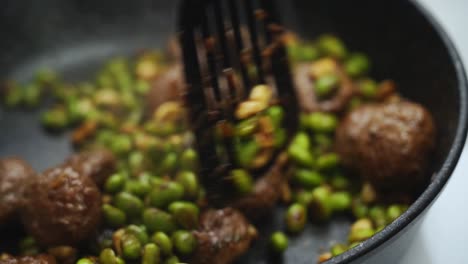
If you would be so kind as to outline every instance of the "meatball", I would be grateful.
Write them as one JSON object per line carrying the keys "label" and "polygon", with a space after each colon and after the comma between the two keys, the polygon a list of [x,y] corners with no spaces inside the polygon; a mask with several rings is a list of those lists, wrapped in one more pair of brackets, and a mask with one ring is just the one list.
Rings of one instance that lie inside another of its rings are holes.
{"label": "meatball", "polygon": [[70,166],[77,170],[81,175],[90,177],[98,186],[103,186],[108,177],[115,172],[116,168],[116,159],[113,154],[109,151],[104,149],[98,149],[96,150],[88,151],[78,154],[74,155],[67,160],[65,164]]}
{"label": "meatball", "polygon": [[66,245],[73,246],[87,238],[96,230],[100,222],[101,216],[101,195],[95,183],[88,177],[81,174],[71,166],[64,165],[44,171],[31,186],[25,195],[28,201],[22,212],[22,221],[27,230],[36,240],[41,246],[51,246]]}
{"label": "meatball", "polygon": [[250,225],[246,218],[242,214],[236,210],[231,208],[227,208],[220,210],[209,210],[204,212],[200,218],[200,226],[199,231],[193,231],[198,241],[196,250],[190,263],[199,264],[217,263],[218,264],[226,264],[234,262],[236,259],[247,251],[253,239],[257,237],[257,232],[254,227]]}
{"label": "meatball", "polygon": [[6,158],[0,160],[0,225],[8,222],[13,219],[19,208],[23,206],[25,202],[24,195],[26,190],[32,181],[35,179],[36,175],[35,171],[23,160],[16,158]]}
{"label": "meatball", "polygon": [[435,141],[435,129],[433,120],[430,113],[421,105],[406,101],[399,101],[380,104],[370,104],[359,107],[348,114],[340,125],[336,133],[336,145],[337,151],[341,156],[344,165],[358,173],[364,180],[368,181],[376,188],[382,190],[393,190],[410,191],[419,187],[425,180],[425,169],[428,157]]}
{"label": "meatball", "polygon": [[15,257],[8,255],[4,255],[0,256],[0,264],[57,264],[56,260],[52,256],[43,254],[44,255],[33,256],[29,256]]}

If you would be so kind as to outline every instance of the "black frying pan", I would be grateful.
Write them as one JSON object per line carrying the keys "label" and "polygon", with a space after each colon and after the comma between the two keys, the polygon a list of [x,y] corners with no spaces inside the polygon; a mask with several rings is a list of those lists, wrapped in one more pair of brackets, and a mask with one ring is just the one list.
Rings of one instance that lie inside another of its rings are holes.
{"label": "black frying pan", "polygon": [[[374,78],[395,78],[403,95],[428,107],[434,115],[438,129],[437,149],[432,162],[433,181],[413,206],[400,218],[377,235],[350,251],[328,262],[331,263],[348,263],[352,261],[374,263],[383,255],[397,257],[409,242],[422,215],[444,186],[457,162],[466,136],[467,107],[466,100],[466,81],[460,60],[447,37],[421,7],[409,1],[385,1],[363,0],[346,1],[334,0],[296,0],[282,2],[285,22],[303,37],[312,38],[323,32],[333,32],[343,38],[352,49],[368,53],[374,63]],[[71,80],[89,78],[100,62],[113,55],[134,53],[138,49],[149,47],[163,47],[175,28],[177,1],[125,0],[3,0],[0,10],[0,76],[25,81],[31,78],[37,68],[45,66],[55,69]],[[61,162],[72,150],[66,135],[50,136],[39,127],[38,112],[0,110],[0,156],[18,155],[29,161],[38,171]],[[322,226],[309,225],[306,230],[293,240],[282,260],[269,258],[266,249],[266,239],[261,239],[239,263],[266,263],[279,262],[299,264],[315,263],[320,249],[328,248],[332,241],[345,241],[349,223],[349,219],[341,218]],[[282,219],[279,211],[261,227],[262,234],[281,227]]]}

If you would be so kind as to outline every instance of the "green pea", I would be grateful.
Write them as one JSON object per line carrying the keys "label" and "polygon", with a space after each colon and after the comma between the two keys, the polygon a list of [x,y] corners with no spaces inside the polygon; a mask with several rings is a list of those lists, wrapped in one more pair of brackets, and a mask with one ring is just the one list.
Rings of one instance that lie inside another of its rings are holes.
{"label": "green pea", "polygon": [[132,147],[132,142],[131,138],[127,135],[122,134],[120,135],[115,135],[112,140],[111,143],[110,147],[114,153],[119,154],[125,154],[131,151]]}
{"label": "green pea", "polygon": [[164,175],[164,173],[168,173],[174,170],[177,165],[177,154],[174,152],[169,152],[164,158],[159,165],[159,169]]}
{"label": "green pea", "polygon": [[235,130],[235,135],[239,136],[240,137],[244,137],[251,136],[256,130],[258,126],[258,118],[256,117],[253,117],[243,120],[237,124],[236,123]]}
{"label": "green pea", "polygon": [[147,81],[139,79],[140,80],[136,80],[135,87],[136,92],[141,95],[145,95],[146,94],[150,91],[151,87],[151,86]]}
{"label": "green pea", "polygon": [[318,46],[322,54],[326,55],[327,56],[331,56],[336,58],[341,59],[345,58],[347,54],[347,50],[345,46],[341,40],[334,36],[330,35],[322,35],[318,40]]}
{"label": "green pea", "polygon": [[316,163],[318,169],[323,171],[324,170],[328,170],[333,169],[337,167],[340,161],[340,160],[339,156],[335,153],[328,153],[318,157]]}
{"label": "green pea", "polygon": [[139,197],[143,197],[150,191],[151,187],[149,183],[149,182],[142,181],[138,180],[127,180],[127,183],[126,181],[125,185],[124,191],[135,195]]}
{"label": "green pea", "polygon": [[125,232],[132,234],[139,240],[142,245],[143,243],[143,245],[148,243],[149,239],[148,235],[146,231],[146,227],[144,226],[130,225],[126,227]]}
{"label": "green pea", "polygon": [[195,249],[197,245],[197,241],[195,237],[191,232],[183,230],[180,230],[175,232],[172,236],[172,240],[174,247],[178,253],[179,252],[182,255],[188,255],[192,253]]}
{"label": "green pea", "polygon": [[104,188],[107,193],[116,193],[122,190],[125,185],[126,179],[121,173],[116,173],[109,177],[106,181]]}
{"label": "green pea", "polygon": [[112,249],[108,248],[107,248],[103,250],[102,250],[99,257],[99,263],[104,264],[116,264],[118,263],[116,254],[115,253]]}
{"label": "green pea", "polygon": [[301,231],[305,228],[305,226],[307,219],[307,211],[305,206],[301,204],[297,203],[293,203],[287,210],[285,218],[287,230],[293,233],[297,233]]}
{"label": "green pea", "polygon": [[314,157],[310,151],[306,148],[299,145],[293,144],[292,143],[289,147],[287,152],[290,159],[296,163],[300,165],[312,168],[315,166],[315,161]]}
{"label": "green pea", "polygon": [[351,195],[347,192],[336,192],[332,194],[331,195],[329,199],[330,199],[330,204],[333,210],[338,211],[342,211],[346,210],[350,208],[352,203],[352,199]]}
{"label": "green pea", "polygon": [[333,256],[337,256],[345,252],[346,250],[347,252],[348,247],[345,245],[341,244],[337,244],[335,245],[331,248],[331,252]]}
{"label": "green pea", "polygon": [[188,202],[177,201],[170,204],[168,209],[173,216],[177,223],[184,228],[189,230],[197,228],[198,224],[199,213],[199,209],[194,203]]}
{"label": "green pea", "polygon": [[316,112],[309,115],[308,114],[307,121],[307,126],[315,132],[319,132],[326,133],[334,132],[338,124],[338,119],[333,115],[328,113]]}
{"label": "green pea", "polygon": [[340,84],[340,80],[338,76],[334,74],[329,74],[321,77],[316,80],[314,88],[317,95],[317,96],[321,98],[326,97],[333,93],[337,89],[339,84]]}
{"label": "green pea", "polygon": [[330,200],[331,193],[330,189],[326,186],[321,186],[314,189],[312,193],[313,194],[313,198],[309,207],[311,215],[312,220],[319,222],[323,222],[327,220],[331,217],[333,210]]}
{"label": "green pea", "polygon": [[294,181],[300,186],[304,188],[309,189],[316,187],[321,184],[324,180],[322,175],[319,173],[315,171],[304,169],[297,169],[294,174]]}
{"label": "green pea", "polygon": [[114,198],[114,200],[115,206],[127,214],[127,216],[131,217],[140,216],[144,206],[143,203],[138,197],[131,194],[127,192],[119,192]]}
{"label": "green pea", "polygon": [[352,205],[352,211],[355,218],[360,219],[368,216],[369,212],[369,209],[366,204],[363,203],[361,199],[354,199]]}
{"label": "green pea", "polygon": [[273,107],[269,107],[266,111],[266,115],[269,116],[275,128],[279,128],[282,127],[282,123],[284,119],[285,114],[283,108],[279,106],[271,106]]}
{"label": "green pea", "polygon": [[126,216],[124,212],[123,211],[108,204],[102,204],[102,209],[105,221],[109,226],[116,228],[125,225],[126,221]]}
{"label": "green pea", "polygon": [[76,263],[77,264],[96,264],[96,262],[88,258],[83,258],[79,259]]}
{"label": "green pea", "polygon": [[361,93],[365,98],[372,99],[377,95],[378,90],[378,86],[376,82],[371,79],[365,79],[359,82],[359,89]]}
{"label": "green pea", "polygon": [[313,193],[312,191],[302,190],[296,193],[295,194],[294,201],[303,205],[307,207],[309,206],[313,199]]}
{"label": "green pea", "polygon": [[287,249],[288,245],[288,237],[282,232],[278,232],[280,231],[273,233],[270,238],[270,245],[273,250],[277,253],[281,253],[285,251]]}
{"label": "green pea", "polygon": [[23,94],[23,100],[26,106],[29,107],[37,107],[39,104],[41,99],[42,91],[41,86],[40,86],[36,84],[32,83],[27,85],[24,89]]}
{"label": "green pea", "polygon": [[180,184],[183,188],[184,190],[184,194],[185,198],[193,200],[197,198],[199,191],[200,188],[198,180],[196,174],[190,171],[182,171],[177,174],[176,178],[176,182]]}
{"label": "green pea", "polygon": [[276,148],[280,148],[281,147],[286,143],[287,138],[287,134],[286,130],[282,128],[277,128],[273,133],[274,141],[274,145]]}
{"label": "green pea", "polygon": [[361,76],[365,74],[369,71],[370,67],[370,63],[368,58],[366,55],[359,53],[355,53],[357,54],[352,54],[346,61],[344,67],[345,67],[345,71],[352,77],[356,77]]}
{"label": "green pea", "polygon": [[180,161],[180,165],[181,169],[191,171],[196,171],[198,167],[198,155],[196,151],[194,149],[190,148],[188,149],[186,149],[181,155]]}
{"label": "green pea", "polygon": [[249,168],[252,164],[252,163],[256,156],[260,148],[256,141],[252,140],[249,141],[245,142],[244,142],[237,145],[237,150],[236,152],[238,161],[240,166],[244,168]]}
{"label": "green pea", "polygon": [[161,210],[154,208],[147,208],[143,213],[142,219],[144,224],[150,232],[154,232],[158,231],[170,234],[176,230],[177,228],[176,222],[172,215]]}
{"label": "green pea", "polygon": [[161,261],[160,250],[158,246],[155,244],[151,243],[144,246],[142,260],[141,264],[159,264]]}
{"label": "green pea", "polygon": [[69,123],[69,120],[67,115],[64,109],[59,107],[60,108],[54,108],[43,113],[41,117],[42,124],[46,127],[48,128],[55,129],[62,129],[66,127]]}
{"label": "green pea", "polygon": [[331,177],[330,182],[331,187],[336,190],[344,190],[349,188],[350,184],[350,182],[348,178],[338,172]]}
{"label": "green pea", "polygon": [[238,194],[243,195],[247,194],[252,192],[253,188],[253,179],[252,177],[246,170],[242,169],[231,170],[231,179],[236,190]]}
{"label": "green pea", "polygon": [[121,244],[122,250],[122,254],[125,259],[134,260],[138,259],[141,255],[142,245],[141,243],[135,235],[127,233],[124,233],[122,237]]}
{"label": "green pea", "polygon": [[172,202],[183,199],[184,194],[184,190],[182,185],[176,182],[167,182],[155,187],[149,194],[147,198],[151,206],[159,208],[165,208]]}
{"label": "green pea", "polygon": [[176,256],[173,256],[169,257],[169,258],[165,260],[164,264],[179,264],[180,262],[178,257]]}
{"label": "green pea", "polygon": [[376,227],[384,226],[387,224],[386,213],[385,208],[381,206],[373,206],[369,211],[369,216],[375,224]]}
{"label": "green pea", "polygon": [[166,256],[170,256],[172,253],[172,242],[170,238],[163,232],[157,232],[152,236],[151,241],[154,243],[160,248],[162,254]]}

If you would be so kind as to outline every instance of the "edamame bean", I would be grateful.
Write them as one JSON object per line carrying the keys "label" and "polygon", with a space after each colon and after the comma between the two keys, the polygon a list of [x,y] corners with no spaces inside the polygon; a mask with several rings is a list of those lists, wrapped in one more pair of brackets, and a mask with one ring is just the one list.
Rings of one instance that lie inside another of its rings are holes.
{"label": "edamame bean", "polygon": [[190,148],[188,149],[186,149],[182,154],[180,160],[180,165],[181,169],[191,171],[196,171],[198,167],[198,155],[196,151],[194,149]]}
{"label": "edamame bean", "polygon": [[297,203],[293,203],[288,209],[286,213],[286,217],[285,218],[287,230],[292,233],[297,233],[303,230],[305,226],[307,219],[307,211],[304,205]]}
{"label": "edamame bean", "polygon": [[126,192],[119,192],[114,198],[114,200],[115,206],[127,214],[127,216],[132,217],[141,215],[141,213],[143,209],[143,203],[138,197]]}
{"label": "edamame bean", "polygon": [[318,40],[318,46],[320,50],[321,53],[327,56],[331,56],[336,58],[339,59],[343,59],[347,54],[347,50],[345,46],[341,40],[334,36],[330,35],[322,35]]}
{"label": "edamame bean", "polygon": [[142,245],[138,238],[132,234],[126,233],[122,236],[121,243],[123,257],[126,259],[133,260],[139,259],[141,255]]}
{"label": "edamame bean", "polygon": [[253,179],[251,175],[245,170],[241,169],[231,170],[231,179],[236,190],[238,194],[243,195],[247,194],[251,192],[253,188]]}
{"label": "edamame bean", "polygon": [[297,169],[294,174],[294,181],[300,186],[304,188],[309,189],[319,186],[324,181],[323,176],[319,173],[318,172],[306,169]]}
{"label": "edamame bean", "polygon": [[328,220],[331,216],[333,210],[332,206],[330,202],[330,198],[331,192],[329,186],[321,186],[314,189],[312,193],[313,197],[311,204],[309,206],[311,217],[314,221],[321,222]]}
{"label": "edamame bean", "polygon": [[363,75],[368,72],[370,68],[370,64],[369,60],[366,55],[365,55],[361,53],[355,53],[357,54],[352,54],[346,61],[344,67],[345,67],[345,71],[352,77],[358,77]]}
{"label": "edamame bean", "polygon": [[148,208],[144,210],[142,218],[144,224],[150,232],[154,232],[158,231],[163,232],[169,234],[173,233],[177,228],[176,222],[172,215],[161,210],[154,208]]}
{"label": "edamame bean", "polygon": [[193,200],[197,198],[199,191],[199,184],[197,176],[194,172],[190,171],[182,171],[177,174],[176,178],[176,182],[180,184],[183,187],[184,191],[184,196],[188,199],[189,199]]}
{"label": "edamame bean", "polygon": [[179,183],[173,182],[165,182],[160,185],[156,186],[150,192],[147,198],[151,206],[159,208],[165,208],[172,202],[182,199],[184,195],[184,191],[183,187]]}
{"label": "edamame bean", "polygon": [[102,264],[117,264],[118,262],[117,257],[115,253],[112,249],[108,248],[107,248],[103,250],[102,250],[99,257],[99,262]]}
{"label": "edamame bean", "polygon": [[198,207],[193,203],[189,202],[178,201],[170,204],[168,209],[173,216],[177,223],[184,228],[189,230],[197,228],[198,225],[199,211]]}
{"label": "edamame bean", "polygon": [[276,232],[272,234],[270,238],[270,245],[273,250],[277,253],[281,253],[285,251],[287,249],[288,245],[288,237],[282,232]]}
{"label": "edamame bean", "polygon": [[108,204],[102,204],[102,209],[105,221],[108,225],[114,228],[117,228],[122,226],[125,225],[127,219],[125,213],[121,210]]}
{"label": "edamame bean", "polygon": [[330,74],[322,76],[315,81],[315,85],[314,87],[315,93],[318,97],[323,98],[328,96],[333,93],[337,89],[340,82],[340,80],[338,76],[334,74]]}
{"label": "edamame bean", "polygon": [[195,249],[197,245],[197,242],[195,237],[191,232],[183,230],[180,230],[175,232],[172,236],[172,240],[174,247],[179,254],[184,255],[188,255],[192,253]]}
{"label": "edamame bean", "polygon": [[334,132],[338,124],[338,119],[333,115],[328,113],[316,112],[309,115],[308,114],[307,121],[307,127],[315,132],[329,133]]}
{"label": "edamame bean", "polygon": [[351,195],[347,192],[338,192],[332,193],[329,199],[330,199],[330,204],[333,210],[336,211],[342,211],[346,210],[350,208],[352,203],[352,199]]}
{"label": "edamame bean", "polygon": [[318,169],[322,171],[325,170],[335,169],[338,165],[340,161],[340,160],[339,156],[335,153],[326,153],[328,154],[324,154],[318,157],[316,163]]}
{"label": "edamame bean", "polygon": [[162,254],[166,256],[170,256],[172,253],[172,242],[170,238],[163,232],[157,232],[152,236],[151,241],[154,243],[158,246]]}
{"label": "edamame bean", "polygon": [[158,246],[155,244],[151,243],[144,246],[142,256],[142,264],[159,264],[161,261],[160,250]]}

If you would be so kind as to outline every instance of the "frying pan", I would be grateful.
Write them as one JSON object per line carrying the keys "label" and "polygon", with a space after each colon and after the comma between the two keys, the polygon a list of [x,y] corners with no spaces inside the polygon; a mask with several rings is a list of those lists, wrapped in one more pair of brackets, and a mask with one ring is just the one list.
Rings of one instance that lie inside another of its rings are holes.
{"label": "frying pan", "polygon": [[[353,249],[326,263],[379,263],[382,256],[394,262],[411,240],[424,214],[441,191],[448,180],[459,158],[466,135],[467,113],[467,85],[460,59],[449,39],[430,15],[417,3],[402,0],[386,1],[362,0],[347,1],[333,0],[294,0],[280,2],[284,23],[305,38],[313,38],[322,33],[331,32],[341,36],[351,49],[368,53],[373,62],[373,77],[378,79],[391,78],[396,80],[403,95],[428,107],[433,114],[438,128],[437,148],[432,158],[432,179],[430,184],[408,211],[381,232]],[[0,76],[25,82],[32,77],[35,70],[42,67],[49,67],[56,70],[69,80],[90,78],[101,62],[114,55],[130,55],[143,48],[164,47],[167,40],[174,33],[177,7],[177,1],[125,0],[3,0],[0,10]],[[0,156],[17,155],[27,160],[39,171],[64,160],[72,151],[67,135],[49,135],[40,128],[38,121],[39,112],[0,110]],[[343,217],[321,226],[309,225],[305,231],[292,239],[291,246],[283,257],[269,258],[266,248],[266,238],[260,239],[239,263],[314,263],[321,250],[328,249],[332,241],[345,241],[350,219]],[[261,235],[282,227],[281,208],[261,225]]]}

